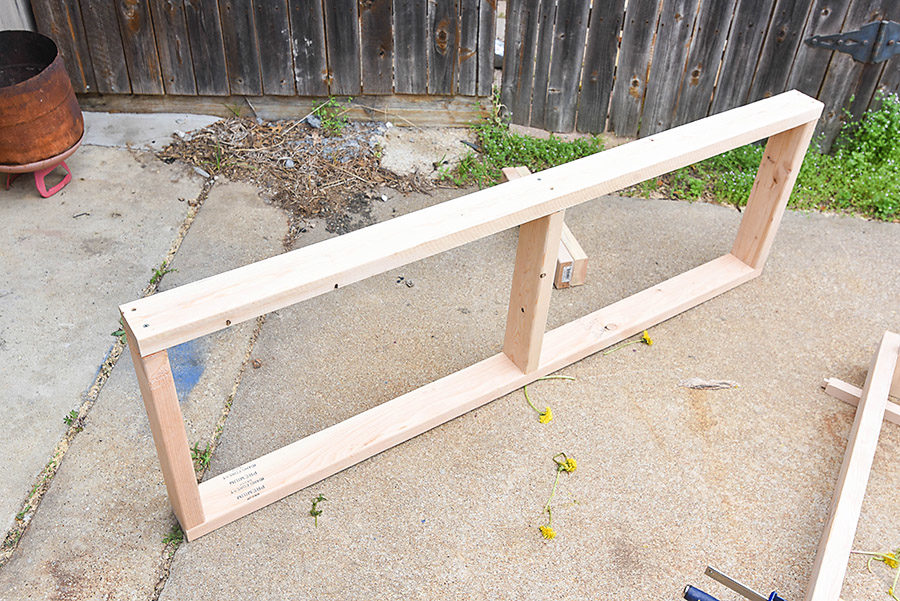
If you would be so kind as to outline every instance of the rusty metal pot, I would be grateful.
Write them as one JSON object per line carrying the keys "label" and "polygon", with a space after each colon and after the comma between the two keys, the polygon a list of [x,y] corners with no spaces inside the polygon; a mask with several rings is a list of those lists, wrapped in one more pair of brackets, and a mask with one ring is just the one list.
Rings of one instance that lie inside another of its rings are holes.
{"label": "rusty metal pot", "polygon": [[0,31],[0,166],[23,165],[40,162],[61,155],[78,144],[84,132],[83,117],[57,47],[54,41],[39,33],[28,31]]}

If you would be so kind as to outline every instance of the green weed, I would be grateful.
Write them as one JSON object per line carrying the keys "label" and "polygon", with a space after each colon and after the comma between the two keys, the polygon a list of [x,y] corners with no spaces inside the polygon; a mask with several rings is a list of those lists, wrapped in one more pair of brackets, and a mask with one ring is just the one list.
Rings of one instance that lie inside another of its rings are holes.
{"label": "green weed", "polygon": [[71,410],[64,418],[63,420],[66,425],[71,426],[78,418],[78,414],[79,414],[77,410]]}
{"label": "green weed", "polygon": [[153,274],[150,281],[150,285],[157,285],[161,280],[163,276],[169,273],[178,271],[174,269],[169,268],[167,263],[164,261],[159,267],[153,269]]}
{"label": "green weed", "polygon": [[568,142],[551,135],[549,139],[541,139],[530,136],[517,134],[510,131],[508,122],[502,115],[503,106],[499,98],[499,89],[493,91],[490,115],[472,126],[480,149],[479,153],[468,152],[453,170],[440,170],[441,176],[457,185],[475,184],[482,188],[502,182],[502,168],[524,165],[534,172],[565,163],[603,150],[602,139],[595,136],[578,139]]}
{"label": "green weed", "polygon": [[208,443],[203,450],[200,447],[200,442],[194,444],[194,445],[190,450],[195,470],[198,474],[204,471],[208,467],[211,460],[211,447]]}
{"label": "green weed", "polygon": [[327,500],[321,493],[318,496],[312,499],[312,506],[309,512],[310,516],[314,517],[314,526],[317,527],[317,522],[318,516],[322,514],[324,511],[318,508],[318,504],[322,502]]}
{"label": "green weed", "polygon": [[341,134],[349,122],[344,115],[350,108],[352,97],[347,97],[346,103],[342,104],[334,97],[330,97],[324,102],[315,108],[312,113],[321,120],[321,128],[326,135],[333,136],[337,136]]}

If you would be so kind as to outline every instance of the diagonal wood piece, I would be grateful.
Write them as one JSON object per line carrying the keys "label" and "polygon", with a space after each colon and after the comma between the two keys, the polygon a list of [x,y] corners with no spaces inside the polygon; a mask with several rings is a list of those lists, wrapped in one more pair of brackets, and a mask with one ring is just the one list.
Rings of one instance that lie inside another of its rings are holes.
{"label": "diagonal wood piece", "polygon": [[[858,406],[859,401],[862,394],[862,389],[836,378],[826,378],[823,384],[824,392],[837,399],[853,406]],[[900,404],[890,401],[888,401],[885,413],[885,421],[900,425]],[[900,366],[894,370],[895,378],[900,371]],[[892,387],[890,396],[896,396]]]}
{"label": "diagonal wood piece", "polygon": [[847,448],[838,478],[830,513],[819,544],[805,601],[838,601],[847,567],[871,468],[874,458],[894,373],[900,357],[900,335],[890,332],[885,332],[875,356],[862,392],[855,419],[849,435]]}

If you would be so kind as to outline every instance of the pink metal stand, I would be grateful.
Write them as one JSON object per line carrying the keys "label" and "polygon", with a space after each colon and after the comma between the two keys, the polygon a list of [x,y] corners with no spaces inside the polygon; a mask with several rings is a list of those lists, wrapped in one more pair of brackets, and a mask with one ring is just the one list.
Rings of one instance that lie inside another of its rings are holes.
{"label": "pink metal stand", "polygon": [[[84,134],[71,148],[60,154],[44,160],[24,165],[8,165],[0,164],[0,173],[7,173],[6,188],[8,190],[13,181],[22,173],[33,173],[36,187],[40,195],[44,198],[48,198],[66,186],[72,179],[71,172],[64,160],[73,154],[81,144]],[[65,169],[66,175],[60,182],[48,190],[45,183],[45,177],[60,165]]]}

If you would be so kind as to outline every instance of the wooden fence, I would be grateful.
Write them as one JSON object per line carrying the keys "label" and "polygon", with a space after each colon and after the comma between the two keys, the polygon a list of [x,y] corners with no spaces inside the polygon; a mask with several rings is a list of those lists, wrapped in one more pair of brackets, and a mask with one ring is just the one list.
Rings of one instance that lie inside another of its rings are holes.
{"label": "wooden fence", "polygon": [[57,41],[77,93],[201,96],[313,96],[375,94],[488,95],[492,84],[495,28],[495,0],[198,0],[31,0],[37,28]]}
{"label": "wooden fence", "polygon": [[858,118],[871,104],[877,89],[894,92],[900,84],[900,57],[878,64],[856,63],[849,55],[807,45],[802,41],[813,35],[851,31],[878,19],[900,20],[900,3],[896,0],[632,0],[593,0],[593,9],[589,0],[508,0],[502,99],[511,113],[513,122],[558,131],[602,132],[608,129],[622,136],[644,136],[794,88],[820,99],[827,105],[818,129],[824,133],[824,146],[828,148],[840,129],[844,108]]}

